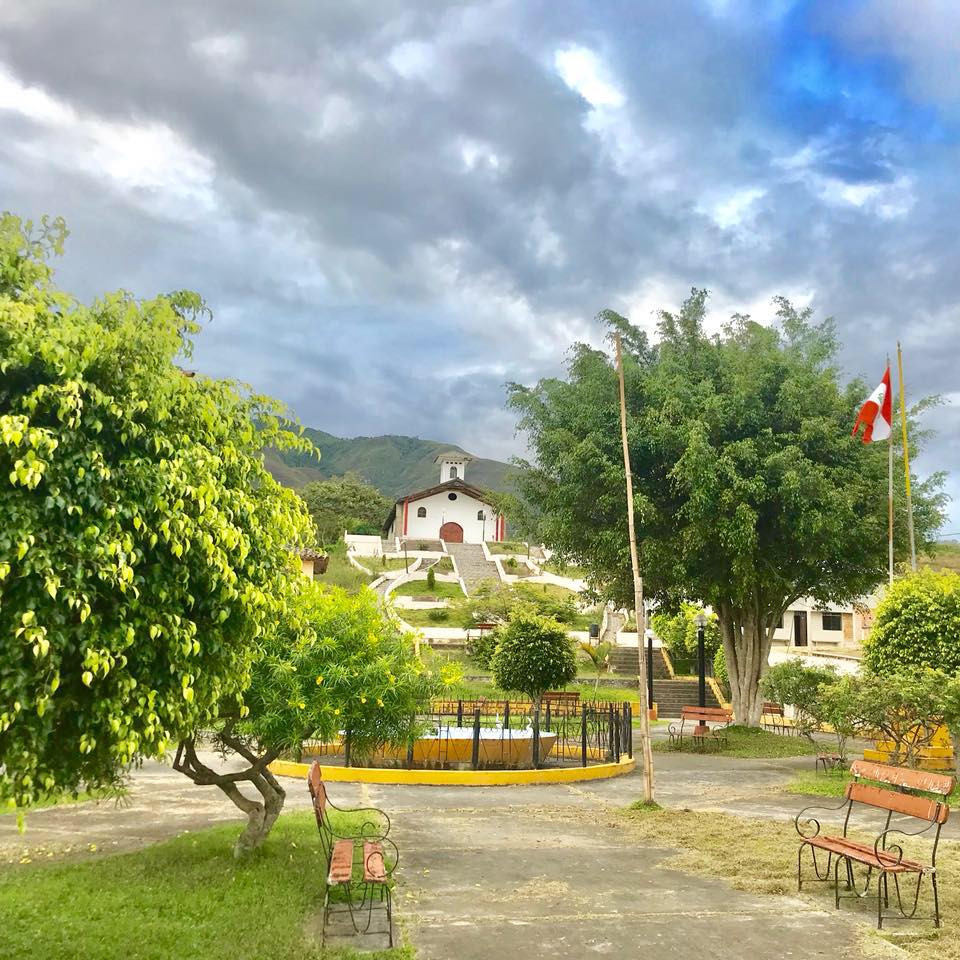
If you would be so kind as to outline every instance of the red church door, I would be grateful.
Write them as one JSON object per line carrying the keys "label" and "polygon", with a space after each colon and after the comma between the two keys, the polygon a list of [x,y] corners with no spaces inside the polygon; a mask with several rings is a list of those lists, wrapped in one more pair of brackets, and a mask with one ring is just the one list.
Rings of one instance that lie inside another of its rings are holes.
{"label": "red church door", "polygon": [[440,527],[439,536],[441,540],[452,543],[463,543],[463,530],[462,526],[454,522],[446,522]]}

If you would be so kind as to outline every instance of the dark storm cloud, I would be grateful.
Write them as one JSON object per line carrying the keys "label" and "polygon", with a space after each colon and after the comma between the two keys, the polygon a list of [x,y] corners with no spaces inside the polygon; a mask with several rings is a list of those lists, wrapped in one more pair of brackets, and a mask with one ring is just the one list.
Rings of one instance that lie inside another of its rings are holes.
{"label": "dark storm cloud", "polygon": [[718,312],[752,308],[762,320],[772,315],[769,298],[783,291],[838,319],[848,372],[875,382],[899,335],[908,354],[909,392],[955,395],[934,417],[941,434],[922,462],[925,469],[948,468],[959,441],[955,368],[957,332],[957,141],[951,126],[960,94],[949,76],[952,49],[931,15],[904,26],[893,2],[872,0],[873,19],[846,5],[808,3],[444,2],[125,3],[8,1],[0,11],[0,172],[4,205],[28,215],[63,213],[75,234],[61,269],[62,283],[86,296],[119,285],[144,294],[186,285],[203,291],[218,316],[201,337],[195,363],[213,374],[235,376],[288,401],[305,422],[339,434],[409,432],[465,444],[481,454],[504,455],[517,448],[501,384],[558,371],[571,338],[599,336],[591,317],[611,305],[649,325],[653,308],[674,305],[693,284],[711,287]]}

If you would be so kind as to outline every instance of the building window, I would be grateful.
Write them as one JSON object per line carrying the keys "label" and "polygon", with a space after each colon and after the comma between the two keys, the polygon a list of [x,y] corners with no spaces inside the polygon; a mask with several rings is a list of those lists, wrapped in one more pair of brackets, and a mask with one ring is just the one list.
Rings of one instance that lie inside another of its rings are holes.
{"label": "building window", "polygon": [[448,499],[451,501],[455,501],[457,498],[457,494],[452,492],[448,494]]}
{"label": "building window", "polygon": [[842,631],[842,614],[837,612],[826,611],[822,613],[822,627],[824,631]]}
{"label": "building window", "polygon": [[776,625],[776,629],[781,630],[783,629],[784,623],[783,618],[783,614],[781,614]]}
{"label": "building window", "polygon": [[426,518],[426,508],[421,506],[417,511],[417,518]]}
{"label": "building window", "polygon": [[458,476],[458,470],[456,466],[451,466],[450,471],[450,479],[456,479]]}
{"label": "building window", "polygon": [[483,510],[479,510],[477,516],[477,520],[482,521],[486,520],[485,519],[485,514]]}

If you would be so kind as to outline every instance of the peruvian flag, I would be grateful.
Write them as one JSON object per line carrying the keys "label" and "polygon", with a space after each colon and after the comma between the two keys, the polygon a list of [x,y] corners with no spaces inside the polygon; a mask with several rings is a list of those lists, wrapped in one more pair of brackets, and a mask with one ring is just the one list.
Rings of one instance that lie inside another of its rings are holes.
{"label": "peruvian flag", "polygon": [[886,440],[890,437],[892,424],[892,401],[890,368],[888,364],[881,382],[862,406],[860,410],[853,428],[852,435],[856,436],[859,428],[863,424],[862,443]]}

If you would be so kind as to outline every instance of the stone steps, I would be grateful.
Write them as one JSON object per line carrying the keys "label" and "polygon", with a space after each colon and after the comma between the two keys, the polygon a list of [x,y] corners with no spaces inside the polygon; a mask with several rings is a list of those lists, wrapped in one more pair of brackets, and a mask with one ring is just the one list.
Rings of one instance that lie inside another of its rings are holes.
{"label": "stone steps", "polygon": [[448,554],[453,558],[458,573],[468,594],[472,593],[479,584],[485,581],[493,581],[498,582],[500,578],[496,564],[486,559],[482,546],[477,544],[449,543],[446,545]]}
{"label": "stone steps", "polygon": [[[637,676],[638,670],[638,655],[636,647],[615,647],[610,654],[610,663],[612,671],[616,674]],[[661,652],[659,648],[654,648],[654,679],[670,679],[670,675]]]}

